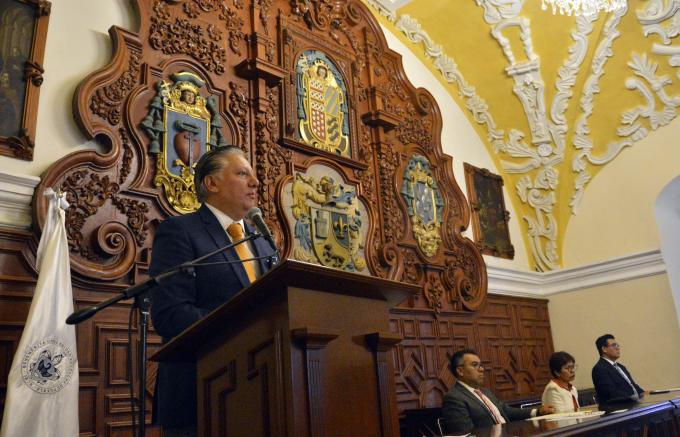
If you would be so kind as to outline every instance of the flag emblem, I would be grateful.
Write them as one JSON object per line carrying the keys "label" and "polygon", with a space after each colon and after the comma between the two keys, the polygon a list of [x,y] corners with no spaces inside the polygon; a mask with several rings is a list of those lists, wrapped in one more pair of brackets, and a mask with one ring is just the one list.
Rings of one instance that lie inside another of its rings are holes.
{"label": "flag emblem", "polygon": [[56,393],[66,386],[70,380],[74,370],[76,361],[73,353],[67,345],[55,337],[48,337],[36,343],[29,348],[24,355],[21,366],[21,372],[24,383],[33,390],[38,393],[47,394]]}

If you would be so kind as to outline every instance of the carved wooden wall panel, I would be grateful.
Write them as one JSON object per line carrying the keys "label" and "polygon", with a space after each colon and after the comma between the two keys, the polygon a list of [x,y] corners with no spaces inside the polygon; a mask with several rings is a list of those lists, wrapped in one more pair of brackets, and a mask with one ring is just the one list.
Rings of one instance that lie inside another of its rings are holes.
{"label": "carved wooden wall panel", "polygon": [[397,388],[397,399],[400,411],[417,408],[440,407],[443,396],[455,381],[448,368],[449,358],[453,352],[465,347],[470,347],[476,350],[482,359],[485,369],[485,382],[502,399],[508,400],[540,395],[550,378],[547,362],[553,351],[552,338],[547,307],[547,301],[489,295],[481,309],[474,313],[449,313],[437,315],[403,305],[393,310],[391,317],[391,331],[402,335],[404,339],[394,350],[393,358]]}
{"label": "carved wooden wall panel", "polygon": [[[357,201],[366,207],[360,230],[365,267],[361,273],[422,285],[424,291],[401,306],[394,316],[394,330],[406,338],[395,356],[398,372],[397,391],[402,409],[435,404],[450,381],[440,365],[446,353],[464,345],[475,345],[494,366],[490,371],[502,397],[510,397],[514,381],[521,387],[518,396],[546,379],[537,366],[551,349],[545,304],[486,297],[487,280],[484,262],[474,243],[460,234],[469,224],[469,207],[453,175],[452,158],[443,153],[440,141],[442,122],[437,104],[426,90],[413,88],[405,76],[399,55],[389,50],[379,26],[365,5],[356,0],[136,0],[141,24],[138,34],[116,27],[109,29],[114,53],[108,65],[84,78],[72,98],[75,122],[88,139],[96,138],[107,151],[82,150],[56,161],[44,175],[34,200],[35,232],[0,232],[0,367],[4,380],[26,316],[35,283],[34,255],[48,205],[40,194],[47,186],[64,191],[71,206],[67,211],[67,227],[77,309],[105,300],[129,286],[147,278],[155,227],[165,218],[178,212],[169,188],[158,184],[158,175],[164,161],[159,150],[167,150],[162,114],[171,92],[181,91],[178,73],[188,73],[194,96],[182,101],[189,106],[202,98],[210,112],[210,144],[231,143],[244,149],[260,180],[260,205],[285,257],[293,257],[298,238],[283,190],[308,169],[325,167],[340,179],[337,186],[351,186]],[[78,327],[78,352],[81,370],[81,430],[88,435],[116,435],[130,432],[126,331],[129,303],[106,310]],[[342,133],[344,149],[338,152],[311,143],[303,127],[314,119],[301,117],[302,86],[298,69],[306,55],[326,63],[323,71],[314,63],[317,75],[332,67],[333,80],[341,84],[343,113],[338,125],[319,135]],[[160,341],[151,333],[152,350]]]}

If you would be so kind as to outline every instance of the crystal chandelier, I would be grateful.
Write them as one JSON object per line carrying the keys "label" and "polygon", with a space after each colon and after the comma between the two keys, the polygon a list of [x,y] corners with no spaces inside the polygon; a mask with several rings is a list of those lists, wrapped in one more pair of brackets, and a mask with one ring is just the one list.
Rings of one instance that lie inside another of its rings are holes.
{"label": "crystal chandelier", "polygon": [[582,15],[587,16],[599,13],[600,11],[611,12],[624,7],[626,4],[626,0],[542,0],[542,9],[545,10],[550,6],[554,15],[558,10],[560,14],[575,15],[577,16]]}

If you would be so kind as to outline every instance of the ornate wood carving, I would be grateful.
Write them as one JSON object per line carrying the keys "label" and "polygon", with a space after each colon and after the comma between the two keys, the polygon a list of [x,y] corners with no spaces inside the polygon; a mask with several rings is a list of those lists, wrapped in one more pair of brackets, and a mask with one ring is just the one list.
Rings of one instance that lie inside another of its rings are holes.
{"label": "ornate wood carving", "polygon": [[[147,277],[153,238],[158,222],[176,213],[153,180],[157,156],[150,151],[152,139],[141,126],[157,94],[156,84],[183,70],[205,81],[205,98],[213,98],[226,142],[243,148],[258,174],[260,207],[285,257],[289,257],[294,236],[282,205],[282,187],[300,170],[321,162],[355,185],[357,197],[368,206],[365,257],[369,274],[420,285],[423,291],[394,309],[393,329],[405,338],[394,352],[399,409],[435,404],[449,382],[441,364],[445,353],[464,344],[476,345],[493,364],[493,382],[503,398],[526,394],[525,383],[534,388],[545,379],[537,364],[551,348],[545,305],[522,300],[487,298],[486,270],[479,249],[461,234],[471,218],[468,205],[454,178],[450,156],[443,154],[440,139],[442,122],[438,107],[429,92],[415,89],[407,80],[399,56],[388,48],[379,26],[365,5],[357,0],[136,0],[141,25],[137,34],[113,26],[109,31],[114,52],[109,64],[83,79],[72,100],[75,121],[86,137],[100,142],[106,151],[81,150],[54,163],[43,177],[34,201],[35,233],[0,233],[0,297],[12,308],[0,314],[3,353],[0,368],[8,368],[28,307],[37,272],[33,271],[36,243],[43,227],[47,205],[40,194],[48,186],[67,192],[67,221],[77,307],[94,304]],[[93,435],[130,431],[125,409],[123,344],[128,304],[120,304],[78,327],[83,399],[107,399],[107,408],[89,404],[81,410],[82,430]],[[351,155],[340,157],[300,142],[295,67],[300,53],[316,49],[334,62],[346,85],[347,117]],[[401,193],[404,168],[414,154],[426,157],[443,200],[441,242],[432,257],[419,250]],[[262,425],[280,431],[284,413],[271,404]],[[380,351],[378,377],[384,378],[390,352]],[[228,368],[214,382],[228,393]],[[17,139],[15,148],[29,155],[33,143]],[[40,81],[39,61],[30,72],[31,87]],[[521,314],[530,309],[540,314],[533,320]],[[251,376],[268,370],[253,363]],[[512,390],[518,380],[521,391]]]}
{"label": "ornate wood carving", "polygon": [[[19,127],[17,134],[4,136],[0,132],[0,155],[31,161],[34,153],[38,103],[40,87],[43,82],[44,69],[42,66],[44,55],[49,17],[51,10],[51,2],[44,0],[16,0],[31,7],[35,11],[30,48],[30,52],[23,63],[15,66],[20,71],[14,72],[9,72],[9,66],[12,62],[13,53],[6,53],[7,74],[6,78],[0,78],[0,98],[0,105],[9,106],[11,100],[15,100],[19,107],[16,108],[16,122]],[[8,95],[4,95],[6,86],[9,93],[18,93],[17,86],[21,86],[25,82],[25,87],[22,100],[18,98],[13,99]],[[16,73],[20,74],[23,70],[23,77],[16,79]],[[2,35],[9,40],[13,36],[9,35]],[[1,117],[7,117],[7,113],[3,111]]]}

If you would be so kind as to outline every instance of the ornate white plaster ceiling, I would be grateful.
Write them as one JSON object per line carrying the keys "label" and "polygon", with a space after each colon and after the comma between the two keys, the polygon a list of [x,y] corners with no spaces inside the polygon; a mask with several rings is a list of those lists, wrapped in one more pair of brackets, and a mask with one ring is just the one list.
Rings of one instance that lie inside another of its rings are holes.
{"label": "ornate white plaster ceiling", "polygon": [[536,270],[545,271],[561,267],[560,242],[570,215],[576,214],[587,185],[600,169],[614,160],[620,152],[675,119],[680,101],[679,75],[676,69],[680,64],[680,45],[673,40],[680,34],[680,0],[629,0],[629,6],[613,13],[587,17],[559,17],[540,9],[540,0],[416,0],[394,7],[398,1],[366,0],[422,60],[447,84],[452,96],[467,113],[501,169],[507,186],[515,188],[511,198],[522,219],[526,238]]}

